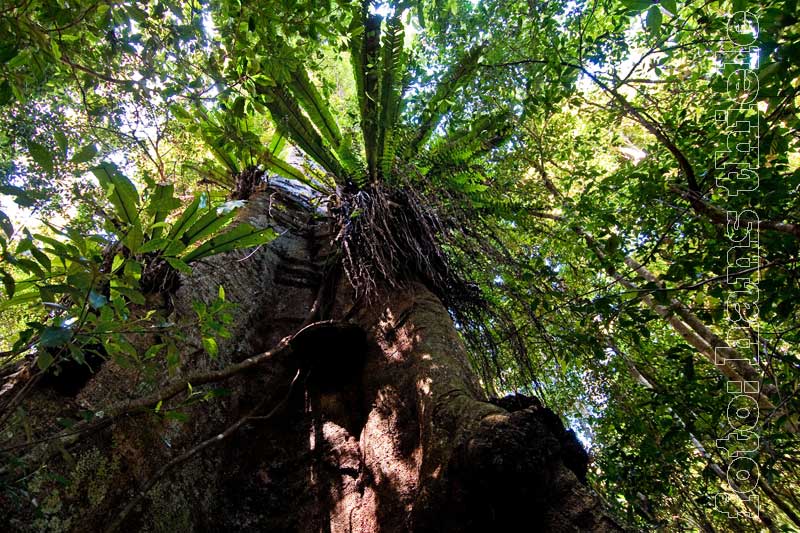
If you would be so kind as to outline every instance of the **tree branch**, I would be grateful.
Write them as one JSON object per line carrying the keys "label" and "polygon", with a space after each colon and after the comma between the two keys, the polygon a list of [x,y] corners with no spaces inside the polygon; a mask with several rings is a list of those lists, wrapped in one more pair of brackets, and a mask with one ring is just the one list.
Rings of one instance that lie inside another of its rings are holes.
{"label": "tree branch", "polygon": [[268,420],[273,416],[286,404],[292,393],[297,382],[303,371],[298,369],[285,396],[267,415],[256,417],[255,415],[263,406],[266,402],[266,397],[259,401],[254,408],[223,431],[201,442],[182,454],[174,458],[164,465],[151,477],[134,497],[117,516],[105,533],[112,533],[117,530],[125,519],[135,508],[159,480],[175,467],[187,461],[205,449],[230,437],[245,423],[250,419]]}

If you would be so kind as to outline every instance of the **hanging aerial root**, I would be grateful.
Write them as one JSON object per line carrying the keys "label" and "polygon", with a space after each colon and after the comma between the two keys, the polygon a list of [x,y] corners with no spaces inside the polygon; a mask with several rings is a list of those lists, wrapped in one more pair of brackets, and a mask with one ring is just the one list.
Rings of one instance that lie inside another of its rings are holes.
{"label": "hanging aerial root", "polygon": [[340,196],[335,212],[339,219],[340,234],[336,237],[341,250],[343,269],[357,296],[369,299],[375,292],[380,283],[395,287],[411,280],[422,280],[442,299],[448,308],[461,308],[465,305],[480,305],[480,296],[477,286],[466,281],[462,273],[453,267],[444,247],[452,230],[449,223],[422,194],[410,187],[390,188],[380,183],[350,194]]}
{"label": "hanging aerial root", "polygon": [[[524,389],[537,394],[531,387],[538,382],[528,354],[524,334],[514,322],[514,314],[504,305],[487,296],[473,279],[486,279],[487,265],[512,265],[516,260],[496,232],[497,228],[479,216],[466,198],[440,190],[428,192],[425,188],[425,179],[410,168],[407,178],[393,184],[378,182],[361,188],[343,187],[328,199],[327,213],[333,217],[338,230],[333,243],[339,257],[343,274],[354,289],[355,296],[370,301],[382,287],[401,287],[410,282],[423,282],[445,305],[468,346],[473,363],[482,376],[487,392],[495,393],[492,383],[498,380],[502,390]],[[509,359],[514,359],[521,370],[511,384],[504,376]]]}

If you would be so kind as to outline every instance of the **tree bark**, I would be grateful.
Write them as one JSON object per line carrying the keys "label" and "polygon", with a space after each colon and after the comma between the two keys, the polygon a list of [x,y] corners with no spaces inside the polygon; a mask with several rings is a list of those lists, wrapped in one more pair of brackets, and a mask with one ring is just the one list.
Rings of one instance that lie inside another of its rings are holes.
{"label": "tree bark", "polygon": [[[281,238],[253,253],[231,252],[200,265],[172,299],[175,316],[190,316],[192,299],[212,300],[221,283],[229,300],[238,304],[232,339],[220,345],[220,356],[212,361],[201,355],[199,338],[188,330],[181,375],[163,378],[150,395],[205,373],[213,382],[194,389],[228,388],[229,396],[181,408],[191,416],[184,424],[154,415],[152,409],[112,409],[117,418],[105,425],[86,425],[92,432],[30,444],[55,432],[55,417],[75,417],[80,408],[97,412],[110,405],[144,405],[137,374],[107,362],[75,396],[65,397],[46,387],[35,387],[24,403],[25,417],[14,419],[12,444],[20,445],[21,466],[9,465],[5,472],[17,496],[0,499],[0,527],[16,531],[180,531],[423,532],[531,530],[560,532],[621,531],[584,483],[588,457],[571,431],[566,430],[557,416],[534,399],[519,396],[488,402],[468,362],[466,351],[445,307],[423,283],[411,282],[403,287],[384,287],[368,301],[355,301],[347,282],[326,275],[330,257],[324,244],[332,229],[323,223],[297,231],[283,225]],[[249,221],[268,225],[269,201],[264,197],[250,202]],[[162,411],[178,405],[183,395],[165,398]],[[259,358],[247,358],[276,345],[282,347]],[[297,334],[312,316],[319,322]],[[224,371],[238,364],[236,373]]]}

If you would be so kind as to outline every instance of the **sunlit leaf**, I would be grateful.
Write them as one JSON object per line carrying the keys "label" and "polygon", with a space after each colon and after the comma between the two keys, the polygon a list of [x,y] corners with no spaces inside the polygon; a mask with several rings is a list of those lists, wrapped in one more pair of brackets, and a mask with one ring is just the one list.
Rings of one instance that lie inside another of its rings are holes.
{"label": "sunlit leaf", "polygon": [[99,166],[92,169],[92,171],[98,179],[102,187],[106,190],[109,200],[115,208],[115,211],[123,222],[131,224],[138,220],[138,204],[139,198],[136,189],[131,181],[126,177],[120,173],[116,166],[112,163],[104,163]]}
{"label": "sunlit leaf", "polygon": [[219,352],[218,347],[216,340],[212,337],[203,337],[202,342],[203,346],[207,353],[213,358],[217,357]]}
{"label": "sunlit leaf", "polygon": [[242,223],[227,232],[212,238],[182,257],[183,261],[187,263],[199,259],[213,255],[236,249],[255,246],[269,242],[274,239],[277,235],[271,228],[259,230],[246,223]]}

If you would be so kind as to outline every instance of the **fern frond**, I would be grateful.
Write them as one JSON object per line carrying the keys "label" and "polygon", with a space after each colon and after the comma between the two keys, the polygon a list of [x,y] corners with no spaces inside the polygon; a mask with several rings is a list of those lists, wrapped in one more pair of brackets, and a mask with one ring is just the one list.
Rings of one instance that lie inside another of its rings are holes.
{"label": "fern frond", "polygon": [[223,188],[230,188],[233,184],[232,176],[229,168],[221,166],[216,160],[205,159],[199,163],[187,162],[183,163],[182,167],[192,171],[197,174],[201,183],[205,182],[214,184]]}
{"label": "fern frond", "polygon": [[405,58],[403,47],[405,34],[403,25],[397,13],[387,22],[387,30],[382,48],[381,69],[382,77],[380,85],[380,116],[377,152],[380,156],[380,168],[382,176],[387,177],[390,173],[394,162],[396,146],[396,124],[400,109]]}
{"label": "fern frond", "polygon": [[286,136],[278,131],[272,136],[268,145],[268,153],[274,156],[278,156],[282,150],[286,143]]}
{"label": "fern frond", "polygon": [[338,149],[342,141],[342,135],[328,107],[321,97],[317,89],[309,78],[305,69],[301,67],[291,72],[291,80],[288,85],[290,90],[308,116],[317,128],[334,149]]}
{"label": "fern frond", "polygon": [[260,162],[268,169],[285,178],[298,181],[318,190],[320,188],[302,172],[298,169],[284,160],[270,152],[265,152],[262,157]]}
{"label": "fern frond", "polygon": [[378,72],[380,45],[380,31],[381,17],[369,13],[369,0],[363,0],[360,12],[356,16],[351,27],[352,34],[351,43],[351,57],[358,96],[368,173],[368,178],[373,181],[377,179],[378,155],[377,147],[378,127],[378,99],[379,79]]}
{"label": "fern frond", "polygon": [[481,165],[465,164],[460,165],[453,165],[432,169],[427,175],[430,180],[449,189],[457,191],[466,195],[474,202],[482,202],[483,200],[481,193],[489,187],[485,183],[484,169]]}
{"label": "fern frond", "polygon": [[482,44],[475,47],[465,54],[465,56],[448,71],[438,84],[421,115],[421,123],[416,133],[409,144],[406,154],[410,157],[418,153],[420,149],[427,141],[444,116],[449,110],[451,105],[450,100],[459,88],[463,86],[477,70],[478,63],[487,45]]}
{"label": "fern frond", "polygon": [[508,140],[513,132],[512,124],[510,120],[511,114],[508,110],[502,110],[484,115],[474,120],[468,129],[454,132],[448,135],[442,140],[434,145],[423,159],[428,166],[444,166],[469,162],[499,146]]}
{"label": "fern frond", "polygon": [[269,87],[260,84],[257,88],[260,95],[265,96],[265,103],[271,114],[278,130],[295,142],[302,150],[334,176],[337,182],[342,182],[346,181],[347,176],[338,160],[325,144],[323,140],[310,121],[303,113],[294,97],[285,88],[278,86]]}
{"label": "fern frond", "polygon": [[234,175],[239,172],[239,168],[233,157],[228,151],[225,146],[225,136],[221,135],[213,135],[206,131],[202,131],[201,136],[206,143],[209,149],[216,159]]}
{"label": "fern frond", "polygon": [[190,129],[200,137],[206,144],[208,148],[219,163],[223,166],[234,176],[239,170],[238,166],[232,154],[229,153],[225,145],[227,136],[221,121],[213,112],[207,112],[202,109],[196,109],[191,116],[188,115],[182,120],[188,124]]}
{"label": "fern frond", "polygon": [[[354,145],[357,135],[352,131],[343,135],[343,140],[337,151],[337,154],[342,165],[350,177],[366,176],[364,164],[359,152]],[[357,183],[360,188],[364,183]],[[356,179],[354,181],[363,181]]]}
{"label": "fern frond", "polygon": [[360,10],[353,18],[349,29],[350,33],[350,43],[349,41],[351,63],[355,85],[355,90],[359,106],[360,117],[363,121],[365,105],[365,63],[363,60],[362,53],[364,45],[364,35],[365,31],[363,10]]}

